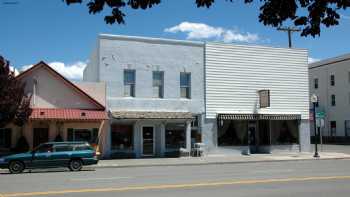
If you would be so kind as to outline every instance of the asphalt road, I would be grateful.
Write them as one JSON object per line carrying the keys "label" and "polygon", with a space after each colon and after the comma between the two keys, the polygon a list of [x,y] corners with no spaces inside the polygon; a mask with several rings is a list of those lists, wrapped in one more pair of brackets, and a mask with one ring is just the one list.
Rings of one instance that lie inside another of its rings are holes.
{"label": "asphalt road", "polygon": [[203,197],[224,196],[234,197],[253,196],[279,197],[284,196],[292,197],[313,196],[327,196],[348,197],[350,192],[350,160],[312,160],[308,161],[278,162],[219,165],[189,166],[155,167],[129,168],[107,168],[89,169],[79,172],[70,172],[62,170],[36,171],[15,175],[8,174],[5,170],[0,172],[0,197],[21,196],[63,196],[84,197],[89,196],[93,197],[126,196],[164,197],[171,196],[199,196]]}

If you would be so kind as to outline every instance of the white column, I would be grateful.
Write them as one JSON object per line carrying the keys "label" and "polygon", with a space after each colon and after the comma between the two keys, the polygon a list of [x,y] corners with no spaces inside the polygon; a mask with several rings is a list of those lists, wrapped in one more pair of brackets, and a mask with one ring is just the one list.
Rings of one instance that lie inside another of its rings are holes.
{"label": "white column", "polygon": [[190,153],[191,149],[191,121],[186,121],[186,148],[189,153]]}

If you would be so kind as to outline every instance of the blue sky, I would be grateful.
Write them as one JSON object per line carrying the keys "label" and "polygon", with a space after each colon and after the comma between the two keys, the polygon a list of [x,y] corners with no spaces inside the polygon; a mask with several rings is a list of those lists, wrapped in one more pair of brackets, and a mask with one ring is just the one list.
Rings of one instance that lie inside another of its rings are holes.
{"label": "blue sky", "polygon": [[[238,1],[232,3],[218,0],[215,5],[209,9],[196,7],[193,0],[163,0],[162,4],[146,11],[140,10],[126,10],[126,25],[108,25],[103,22],[104,13],[89,16],[86,4],[67,6],[60,0],[0,0],[0,22],[1,26],[0,37],[0,54],[9,59],[14,66],[19,69],[43,60],[70,78],[77,79],[81,77],[81,72],[96,42],[97,34],[102,33],[170,38],[175,39],[210,40],[240,43],[259,44],[273,46],[287,46],[287,35],[272,28],[264,26],[258,22],[258,4],[246,5]],[[298,48],[305,48],[309,50],[309,57],[317,59],[322,59],[339,55],[350,52],[349,36],[350,32],[350,10],[342,12],[341,24],[333,28],[323,28],[320,37],[312,38],[300,37],[299,33],[293,36],[293,45]],[[19,2],[15,5],[2,3],[14,1]]]}

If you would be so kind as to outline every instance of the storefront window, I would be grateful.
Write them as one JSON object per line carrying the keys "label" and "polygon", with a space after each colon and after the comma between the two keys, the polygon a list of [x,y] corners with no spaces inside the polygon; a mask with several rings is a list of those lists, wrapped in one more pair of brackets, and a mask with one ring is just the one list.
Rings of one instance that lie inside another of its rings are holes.
{"label": "storefront window", "polygon": [[277,121],[271,121],[271,138],[272,144],[277,145],[281,145],[298,144],[299,142],[298,122],[295,120],[279,121],[275,120]]}
{"label": "storefront window", "polygon": [[90,143],[91,144],[97,144],[98,142],[98,130],[97,128],[89,129],[77,129],[69,128],[68,131],[68,141],[85,141]]}
{"label": "storefront window", "polygon": [[259,132],[258,130],[259,138],[259,145],[270,145],[270,126],[269,122],[271,121],[267,120],[259,120],[258,123],[258,128]]}
{"label": "storefront window", "polygon": [[133,150],[133,125],[121,125],[113,124],[111,127],[111,141],[112,139],[111,145],[113,150]]}
{"label": "storefront window", "polygon": [[11,129],[7,128],[0,128],[0,148],[10,148],[11,146]]}
{"label": "storefront window", "polygon": [[175,149],[185,148],[186,144],[186,137],[185,128],[185,124],[167,124],[165,134],[166,132],[166,149],[174,150]]}
{"label": "storefront window", "polygon": [[248,128],[247,121],[235,120],[223,120],[219,123],[218,136],[218,145],[221,146],[244,146],[248,144],[247,133],[248,133],[247,128]]}

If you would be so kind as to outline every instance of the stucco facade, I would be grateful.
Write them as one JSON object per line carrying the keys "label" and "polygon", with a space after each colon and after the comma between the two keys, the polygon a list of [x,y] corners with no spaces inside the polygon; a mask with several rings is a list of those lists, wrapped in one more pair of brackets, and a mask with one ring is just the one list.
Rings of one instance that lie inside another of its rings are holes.
{"label": "stucco facade", "polygon": [[[0,148],[0,152],[18,151],[14,148],[16,148],[19,138],[24,137],[28,144],[30,150],[42,143],[58,140],[71,141],[88,141],[92,144],[97,147],[103,156],[106,149],[104,146],[106,125],[108,125],[107,115],[105,111],[105,106],[89,95],[76,85],[66,79],[43,62],[40,62],[16,77],[25,84],[24,93],[31,96],[31,100],[30,107],[32,111],[27,122],[21,128],[11,123],[4,128],[0,128],[0,132],[7,131],[7,138],[11,138],[5,149]],[[105,99],[104,93],[104,84],[94,84],[90,83],[86,84],[81,84],[84,88],[93,91],[94,87],[103,88],[99,92],[98,99],[102,101]],[[94,140],[88,140],[94,137],[87,135],[95,135]],[[89,137],[89,139],[84,139],[84,137]]]}
{"label": "stucco facade", "polygon": [[[84,81],[102,82],[106,83],[107,106],[110,111],[133,111],[140,112],[144,111],[163,112],[189,112],[196,116],[201,117],[204,113],[204,52],[203,43],[199,42],[181,41],[124,36],[104,35],[100,35],[97,44],[97,48],[92,53],[90,63],[84,71]],[[110,124],[122,124],[124,123],[133,125],[133,149],[131,152],[137,157],[141,157],[142,147],[141,131],[143,126],[150,126],[154,128],[155,142],[155,155],[162,156],[166,150],[164,140],[165,125],[170,122],[173,123],[184,123],[189,122],[184,119],[168,120],[170,119],[122,120],[111,118]],[[135,70],[135,97],[127,97],[123,95],[124,91],[123,74],[124,70]],[[154,98],[152,90],[152,71],[159,71],[163,73],[164,82],[163,87],[163,98]],[[180,97],[180,72],[191,73],[191,86],[190,99]],[[110,144],[111,150],[111,154],[119,151],[114,151]]]}
{"label": "stucco facade", "polygon": [[[317,108],[317,112],[324,112],[324,123],[321,127],[322,136],[338,138],[341,139],[350,136],[350,113],[349,109],[350,105],[350,92],[348,87],[350,86],[350,54],[346,54],[341,56],[323,60],[309,65],[310,95],[315,94],[318,96],[319,100]],[[333,132],[331,132],[331,121],[335,122]],[[331,81],[331,76],[334,76],[334,85]],[[332,102],[332,95],[334,95],[334,105]],[[315,80],[317,80],[317,84],[315,88]],[[314,135],[313,129],[311,134]]]}

